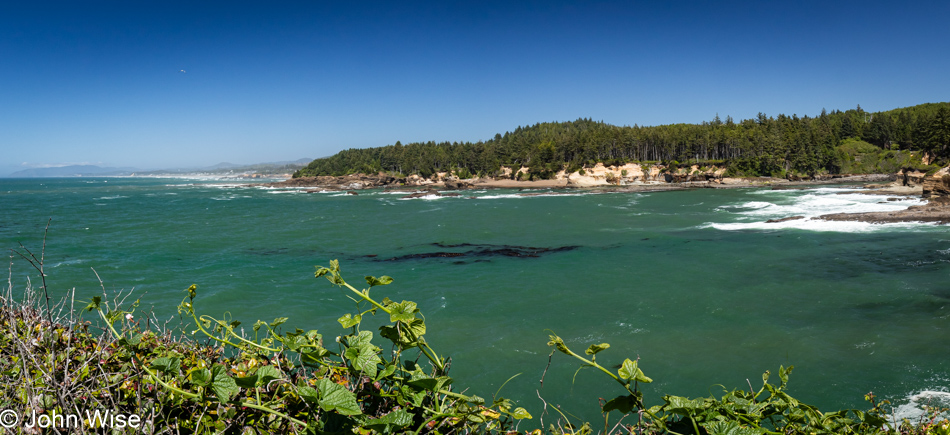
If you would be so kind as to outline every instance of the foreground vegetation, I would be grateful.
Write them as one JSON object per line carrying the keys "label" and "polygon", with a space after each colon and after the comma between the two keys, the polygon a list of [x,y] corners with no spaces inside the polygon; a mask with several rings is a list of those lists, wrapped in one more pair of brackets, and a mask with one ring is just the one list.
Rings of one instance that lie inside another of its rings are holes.
{"label": "foreground vegetation", "polygon": [[[923,166],[920,155],[928,155],[940,164],[950,159],[950,103],[930,103],[891,111],[870,113],[860,108],[822,113],[817,117],[779,115],[773,118],[760,113],[757,118],[735,122],[728,116],[724,122],[717,116],[710,122],[656,126],[616,126],[587,119],[556,123],[541,123],[516,129],[481,142],[423,142],[346,150],[327,158],[318,159],[295,173],[294,177],[385,172],[428,177],[437,172],[451,172],[463,178],[500,175],[500,167],[530,167],[530,178],[550,178],[560,170],[575,171],[601,162],[608,166],[630,162],[661,163],[674,166],[683,163],[728,166],[731,175],[771,176],[882,172],[892,172],[903,167]],[[914,160],[910,159],[910,150],[919,152]]]}
{"label": "foreground vegetation", "polygon": [[[181,335],[139,310],[139,301],[129,302],[127,293],[80,303],[93,318],[82,320],[71,297],[52,307],[44,284],[37,293],[29,283],[22,298],[15,298],[12,279],[2,296],[0,346],[0,410],[14,410],[20,418],[17,426],[0,413],[0,423],[16,432],[41,433],[38,429],[22,426],[33,413],[55,422],[55,415],[80,415],[97,410],[138,418],[117,420],[91,419],[71,428],[51,427],[44,433],[359,433],[530,433],[745,434],[880,433],[949,434],[950,422],[935,417],[923,422],[888,422],[885,402],[875,402],[872,393],[867,396],[870,409],[822,412],[787,395],[786,388],[791,368],[779,367],[777,385],[766,371],[759,389],[733,390],[718,398],[691,399],[664,395],[661,405],[647,406],[638,385],[651,382],[636,360],[626,359],[616,371],[599,365],[596,357],[610,348],[608,343],[593,344],[581,354],[571,349],[555,333],[550,335],[551,356],[559,353],[586,368],[598,370],[618,383],[616,391],[603,393],[605,397],[617,396],[602,404],[603,422],[578,422],[556,408],[556,398],[542,398],[544,406],[535,416],[503,397],[481,397],[453,391],[448,359],[440,354],[424,339],[430,327],[414,302],[375,298],[373,291],[394,281],[388,277],[365,277],[366,287],[360,290],[344,280],[338,262],[332,261],[328,267],[318,267],[315,276],[325,278],[354,301],[354,311],[339,318],[339,335],[285,328],[286,318],[254,323],[246,335],[239,321],[200,314],[197,286],[186,289],[178,309],[192,333]],[[376,334],[365,327],[370,316],[379,316],[383,324]],[[24,256],[43,276],[42,257]]]}

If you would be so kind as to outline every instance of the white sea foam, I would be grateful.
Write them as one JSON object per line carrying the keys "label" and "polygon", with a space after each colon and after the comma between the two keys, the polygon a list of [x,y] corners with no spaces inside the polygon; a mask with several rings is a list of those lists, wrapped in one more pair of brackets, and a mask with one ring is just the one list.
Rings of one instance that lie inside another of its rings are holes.
{"label": "white sea foam", "polygon": [[[950,408],[950,392],[925,390],[907,397],[907,402],[896,407],[893,412],[890,419],[892,423],[899,423],[905,419],[912,423],[919,423],[930,418],[932,413],[925,408],[945,409]],[[947,418],[946,412],[944,413],[941,418]]]}
{"label": "white sea foam", "polygon": [[300,191],[308,189],[311,189],[311,187],[301,186],[284,186],[278,187],[259,185],[255,185],[253,186],[247,186],[249,187],[262,190],[287,191]]}
{"label": "white sea foam", "polygon": [[523,193],[503,194],[479,196],[477,199],[504,199],[521,198],[554,197],[584,196],[595,194],[593,193],[570,193],[550,192],[542,193],[532,192],[529,196]]}
{"label": "white sea foam", "polygon": [[524,196],[516,194],[499,194],[497,195],[487,195],[478,197],[477,199],[502,199],[521,198],[525,198]]}
{"label": "white sea foam", "polygon": [[98,200],[111,200],[115,199],[128,198],[127,196],[120,195],[117,195],[113,196],[109,196],[97,198],[94,199]]}
{"label": "white sea foam", "polygon": [[457,198],[459,197],[449,196],[443,196],[436,194],[429,194],[427,195],[410,198],[399,198],[399,200],[411,200],[415,199],[422,200],[437,200],[445,198]]}
{"label": "white sea foam", "polygon": [[[922,199],[910,198],[899,201],[887,201],[885,196],[851,193],[855,189],[829,188],[819,188],[806,191],[773,191],[767,190],[751,191],[748,195],[755,195],[756,200],[721,206],[715,210],[735,216],[735,223],[712,222],[702,225],[703,228],[714,228],[722,230],[762,230],[794,228],[813,231],[868,232],[882,229],[907,228],[918,228],[922,225],[934,225],[918,223],[873,224],[861,222],[822,221],[816,218],[822,215],[840,213],[859,213],[900,211],[914,205],[924,204]],[[787,218],[801,215],[804,218],[782,222],[766,223],[767,220]],[[765,198],[763,192],[776,195],[772,198]]]}
{"label": "white sea foam", "polygon": [[50,266],[52,268],[56,268],[64,265],[82,264],[85,260],[79,259],[75,259],[73,260],[68,260],[57,263]]}
{"label": "white sea foam", "polygon": [[224,189],[245,188],[249,188],[251,187],[245,184],[223,183],[209,183],[207,184],[198,184],[193,186],[202,187],[206,187]]}

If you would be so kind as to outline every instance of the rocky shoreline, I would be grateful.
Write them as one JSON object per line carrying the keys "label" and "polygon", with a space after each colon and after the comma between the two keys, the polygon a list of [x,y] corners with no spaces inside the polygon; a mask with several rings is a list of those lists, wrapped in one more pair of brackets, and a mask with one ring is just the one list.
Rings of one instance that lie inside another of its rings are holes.
{"label": "rocky shoreline", "polygon": [[844,213],[831,214],[819,216],[818,219],[829,221],[851,221],[872,223],[876,224],[910,222],[933,222],[939,224],[946,224],[950,223],[950,201],[946,198],[941,198],[938,200],[932,200],[924,205],[912,206],[905,210],[893,212]]}
{"label": "rocky shoreline", "polygon": [[946,167],[931,175],[901,172],[893,183],[881,186],[864,186],[868,190],[861,193],[888,195],[919,196],[929,201],[923,205],[912,206],[904,210],[891,212],[845,213],[822,215],[818,219],[829,221],[853,221],[879,224],[888,223],[913,222],[931,222],[939,224],[950,224],[950,167]]}
{"label": "rocky shoreline", "polygon": [[530,181],[484,178],[461,179],[451,178],[432,180],[415,176],[398,178],[382,174],[376,175],[354,174],[343,176],[325,176],[292,178],[281,182],[267,183],[262,186],[277,188],[313,188],[311,192],[336,191],[355,191],[364,189],[381,188],[388,190],[401,190],[409,193],[424,190],[455,190],[495,188],[524,189],[548,188],[553,189],[582,189],[606,192],[629,191],[650,191],[679,190],[701,188],[741,188],[745,187],[802,188],[814,185],[849,183],[863,183],[895,180],[896,176],[892,174],[843,175],[827,176],[814,179],[789,179],[765,177],[747,178],[730,178],[690,179],[662,181],[655,180],[647,181],[636,180],[628,182],[620,181],[610,184],[587,185],[582,183],[573,183],[568,179]]}
{"label": "rocky shoreline", "polygon": [[[855,221],[873,223],[918,222],[950,223],[950,166],[930,175],[903,171],[895,174],[837,175],[811,179],[749,178],[728,178],[719,176],[691,177],[656,177],[649,181],[634,180],[630,182],[614,179],[612,184],[589,185],[573,182],[569,177],[554,180],[524,181],[505,179],[459,179],[451,177],[430,179],[414,176],[399,178],[383,174],[374,175],[360,174],[341,176],[302,177],[263,185],[275,188],[302,188],[309,192],[344,191],[356,196],[361,189],[383,188],[388,191],[405,192],[404,198],[463,196],[457,192],[472,189],[514,189],[525,190],[548,189],[563,190],[564,195],[574,188],[596,193],[669,191],[706,188],[723,189],[736,188],[769,187],[775,190],[804,189],[819,185],[877,183],[864,185],[860,193],[891,196],[887,200],[897,200],[901,197],[921,197],[928,200],[927,204],[893,212],[845,213],[823,215],[816,218],[831,221]],[[801,215],[767,221],[773,223],[803,218]],[[542,194],[535,192],[523,192],[518,195],[531,196]]]}

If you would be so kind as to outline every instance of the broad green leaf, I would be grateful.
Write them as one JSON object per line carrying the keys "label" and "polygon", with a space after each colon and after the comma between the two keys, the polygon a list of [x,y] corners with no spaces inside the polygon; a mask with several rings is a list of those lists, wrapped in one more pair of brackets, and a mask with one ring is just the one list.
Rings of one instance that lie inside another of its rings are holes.
{"label": "broad green leaf", "polygon": [[422,337],[426,332],[426,326],[424,320],[420,318],[418,318],[403,324],[417,337]]}
{"label": "broad green leaf", "polygon": [[423,389],[431,391],[437,391],[441,389],[452,382],[451,378],[444,376],[433,378],[426,376],[414,376],[414,379],[407,383],[409,385],[418,389]]}
{"label": "broad green leaf", "polygon": [[399,395],[397,397],[397,401],[401,399],[405,402],[410,403],[417,407],[421,406],[422,402],[424,399],[427,393],[425,390],[417,391],[408,385],[403,385],[399,391]]}
{"label": "broad green leaf", "polygon": [[518,407],[511,414],[514,419],[531,419],[533,418],[530,413],[523,408],[522,407]]}
{"label": "broad green leaf", "polygon": [[211,387],[218,400],[223,403],[230,401],[232,397],[239,393],[240,389],[237,385],[234,379],[227,374],[227,369],[222,365],[219,364],[212,367],[212,382]]}
{"label": "broad green leaf", "polygon": [[389,433],[395,430],[403,429],[411,424],[413,420],[413,415],[402,409],[397,409],[384,416],[367,420],[365,424],[366,427],[382,433]]}
{"label": "broad green leaf", "polygon": [[345,355],[352,362],[353,366],[359,369],[370,377],[376,378],[378,369],[377,365],[383,362],[376,353],[378,349],[368,343],[361,346],[355,347],[350,347],[346,350]]}
{"label": "broad green leaf", "polygon": [[604,413],[608,413],[613,410],[617,410],[622,414],[628,414],[633,410],[637,403],[636,398],[632,395],[627,395],[623,396],[619,396],[605,403],[602,409]]}
{"label": "broad green leaf", "polygon": [[300,398],[307,402],[315,405],[319,405],[319,397],[318,392],[314,389],[308,386],[302,386],[298,388],[298,394]]}
{"label": "broad green leaf", "polygon": [[621,367],[618,371],[618,374],[621,379],[630,380],[636,377],[636,372],[639,370],[637,361],[633,361],[628,358],[624,360]]}
{"label": "broad green leaf", "polygon": [[129,338],[121,337],[118,341],[120,345],[127,345],[136,346],[140,343],[143,336],[142,334],[136,334]]}
{"label": "broad green leaf", "polygon": [[625,359],[620,369],[618,370],[618,374],[621,379],[630,380],[646,383],[651,383],[652,379],[646,376],[638,367],[638,363],[629,359]]}
{"label": "broad green leaf", "polygon": [[309,330],[305,335],[309,341],[313,344],[319,345],[322,346],[322,335],[317,332],[319,331],[315,330]]}
{"label": "broad green leaf", "polygon": [[679,396],[668,396],[663,396],[663,400],[667,403],[664,407],[666,411],[685,416],[693,415],[704,410],[703,402],[699,400],[691,400],[687,398]]}
{"label": "broad green leaf", "polygon": [[163,357],[154,359],[151,363],[151,367],[156,369],[162,372],[169,373],[177,373],[180,368],[180,364],[181,360],[177,357]]}
{"label": "broad green leaf", "polygon": [[394,373],[397,367],[393,364],[389,364],[391,365],[387,365],[382,371],[381,370],[375,380],[380,380],[388,377]]}
{"label": "broad green leaf", "polygon": [[390,340],[401,348],[406,349],[418,346],[419,345],[418,341],[412,339],[406,334],[400,334],[396,327],[392,326],[380,326],[380,333],[381,336]]}
{"label": "broad green leaf", "polygon": [[198,386],[206,386],[210,385],[212,377],[211,373],[208,369],[204,368],[200,368],[191,371],[189,375],[192,383]]}
{"label": "broad green leaf", "polygon": [[276,328],[287,321],[288,321],[288,317],[279,317],[274,320],[274,321],[270,323],[270,327],[272,328]]}
{"label": "broad green leaf", "polygon": [[320,407],[327,411],[335,411],[343,415],[356,415],[363,414],[356,400],[356,396],[344,387],[325,378],[321,378],[317,384],[317,388],[320,392],[321,397],[319,403]]}
{"label": "broad green leaf", "polygon": [[297,351],[302,346],[308,344],[307,338],[299,335],[290,335],[283,339],[284,344],[290,351]]}
{"label": "broad green leaf", "polygon": [[239,387],[248,389],[256,387],[258,378],[252,374],[251,376],[237,377],[233,377],[235,384]]}
{"label": "broad green leaf", "polygon": [[356,346],[358,347],[363,346],[372,345],[371,340],[372,342],[373,334],[371,331],[360,331],[358,334],[348,339],[349,346]]}
{"label": "broad green leaf", "polygon": [[255,374],[257,379],[256,386],[266,386],[270,382],[274,380],[283,378],[283,373],[278,369],[274,366],[270,365],[264,365],[259,368]]}
{"label": "broad green leaf", "polygon": [[590,346],[585,352],[588,355],[593,355],[610,347],[611,346],[607,343],[603,343],[599,344],[595,344]]}
{"label": "broad green leaf", "polygon": [[396,323],[394,322],[402,321],[407,322],[415,319],[415,313],[418,311],[416,302],[404,301],[398,304],[393,304],[388,307],[390,310],[391,322]]}
{"label": "broad green leaf", "polygon": [[702,424],[702,426],[707,431],[709,435],[760,435],[769,432],[766,430],[761,428],[743,427],[737,422],[733,421],[718,421]]}
{"label": "broad green leaf", "polygon": [[371,287],[379,285],[387,285],[393,282],[392,278],[388,276],[383,276],[378,278],[371,276],[366,276],[365,279]]}
{"label": "broad green leaf", "polygon": [[353,315],[348,313],[338,319],[338,321],[342,326],[344,328],[350,328],[357,325],[361,322],[361,315],[359,314]]}

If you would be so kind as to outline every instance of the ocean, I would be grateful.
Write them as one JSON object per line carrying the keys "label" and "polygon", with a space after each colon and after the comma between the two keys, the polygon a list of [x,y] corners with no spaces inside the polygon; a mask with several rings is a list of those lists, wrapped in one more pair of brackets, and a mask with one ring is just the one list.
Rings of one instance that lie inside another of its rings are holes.
{"label": "ocean", "polygon": [[[226,316],[246,324],[288,316],[285,328],[318,329],[328,338],[343,332],[336,319],[355,307],[341,290],[313,276],[314,267],[338,258],[347,281],[359,287],[365,275],[392,275],[394,284],[373,289],[374,297],[417,301],[428,326],[427,340],[439,354],[451,356],[455,390],[490,398],[514,375],[498,394],[515,400],[538,418],[545,401],[583,419],[598,421],[599,398],[613,398],[623,390],[600,372],[578,369],[573,359],[557,353],[548,368],[548,335],[553,331],[580,354],[590,345],[607,342],[612,346],[597,357],[607,367],[640,357],[640,367],[655,383],[640,386],[648,404],[660,404],[662,395],[721,396],[724,389],[760,387],[762,372],[794,364],[789,393],[822,409],[867,408],[863,398],[869,391],[911,413],[910,399],[950,405],[950,285],[950,234],[947,226],[914,223],[881,225],[806,219],[766,224],[769,218],[902,209],[921,201],[860,194],[854,186],[823,186],[801,190],[709,189],[647,193],[492,190],[462,191],[460,197],[402,199],[403,194],[368,189],[357,194],[250,187],[235,181],[144,178],[62,178],[58,179],[0,179],[0,239],[4,248],[19,249],[20,242],[39,256],[47,222],[51,217],[45,258],[48,286],[55,297],[75,288],[77,301],[102,293],[97,274],[107,292],[129,291],[160,319],[179,323],[175,308],[189,285],[198,284],[197,311],[217,317]],[[37,272],[11,253],[10,277],[15,290],[38,281]]]}

